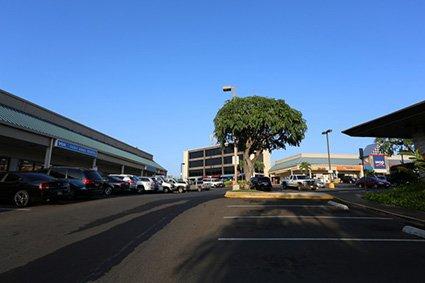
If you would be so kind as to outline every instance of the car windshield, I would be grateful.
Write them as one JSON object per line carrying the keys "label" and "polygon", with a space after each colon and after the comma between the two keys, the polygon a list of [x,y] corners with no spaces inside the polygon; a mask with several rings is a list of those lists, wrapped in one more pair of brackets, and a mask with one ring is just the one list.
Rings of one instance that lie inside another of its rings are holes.
{"label": "car windshield", "polygon": [[296,177],[298,178],[296,179],[300,180],[303,180],[307,179],[307,176],[301,175]]}

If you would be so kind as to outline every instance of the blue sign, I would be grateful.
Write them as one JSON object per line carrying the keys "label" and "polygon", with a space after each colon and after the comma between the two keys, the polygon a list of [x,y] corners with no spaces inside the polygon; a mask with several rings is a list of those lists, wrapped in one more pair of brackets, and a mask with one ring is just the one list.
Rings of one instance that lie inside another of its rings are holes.
{"label": "blue sign", "polygon": [[386,169],[385,155],[373,155],[373,167],[376,169]]}
{"label": "blue sign", "polygon": [[97,150],[86,147],[80,145],[65,141],[61,140],[56,140],[55,142],[55,146],[60,148],[75,152],[90,156],[95,157],[97,157],[98,153]]}

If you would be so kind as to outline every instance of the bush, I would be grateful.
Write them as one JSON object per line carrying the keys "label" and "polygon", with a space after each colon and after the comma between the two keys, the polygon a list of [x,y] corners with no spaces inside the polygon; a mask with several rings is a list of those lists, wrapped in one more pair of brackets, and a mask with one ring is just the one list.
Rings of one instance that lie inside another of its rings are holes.
{"label": "bush", "polygon": [[225,187],[231,187],[233,183],[233,181],[232,180],[228,180],[224,182]]}
{"label": "bush", "polygon": [[240,187],[240,189],[242,189],[246,190],[250,189],[250,183],[248,181],[244,180],[239,180],[238,183]]}
{"label": "bush", "polygon": [[374,201],[385,204],[390,205],[402,207],[410,209],[425,211],[425,182],[416,182],[418,183],[402,185],[398,187],[393,189],[389,189],[388,191],[380,192],[369,193],[365,194],[364,198],[368,200]]}

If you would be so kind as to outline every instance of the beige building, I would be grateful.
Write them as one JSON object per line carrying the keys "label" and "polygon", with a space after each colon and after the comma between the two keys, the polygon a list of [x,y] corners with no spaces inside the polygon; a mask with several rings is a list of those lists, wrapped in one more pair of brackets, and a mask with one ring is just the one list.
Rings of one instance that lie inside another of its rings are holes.
{"label": "beige building", "polygon": [[[213,146],[205,147],[187,150],[183,152],[182,173],[182,178],[185,179],[199,177],[206,177],[210,176],[215,177],[231,178],[234,174],[233,156],[234,152],[233,146],[230,146],[223,148],[219,145],[215,145]],[[260,159],[264,165],[264,170],[255,173],[260,173],[269,176],[269,171],[271,166],[270,155],[269,151],[264,151]],[[243,159],[243,152],[238,152],[239,159]],[[238,173],[243,175],[243,171]]]}

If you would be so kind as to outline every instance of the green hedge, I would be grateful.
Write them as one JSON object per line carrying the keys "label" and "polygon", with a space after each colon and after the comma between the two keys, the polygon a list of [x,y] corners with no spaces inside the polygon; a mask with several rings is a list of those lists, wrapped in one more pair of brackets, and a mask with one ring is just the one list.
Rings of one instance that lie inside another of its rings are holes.
{"label": "green hedge", "polygon": [[425,185],[424,181],[419,183],[404,185],[382,192],[371,192],[365,194],[364,198],[368,200],[390,205],[402,207],[410,209],[425,211]]}

